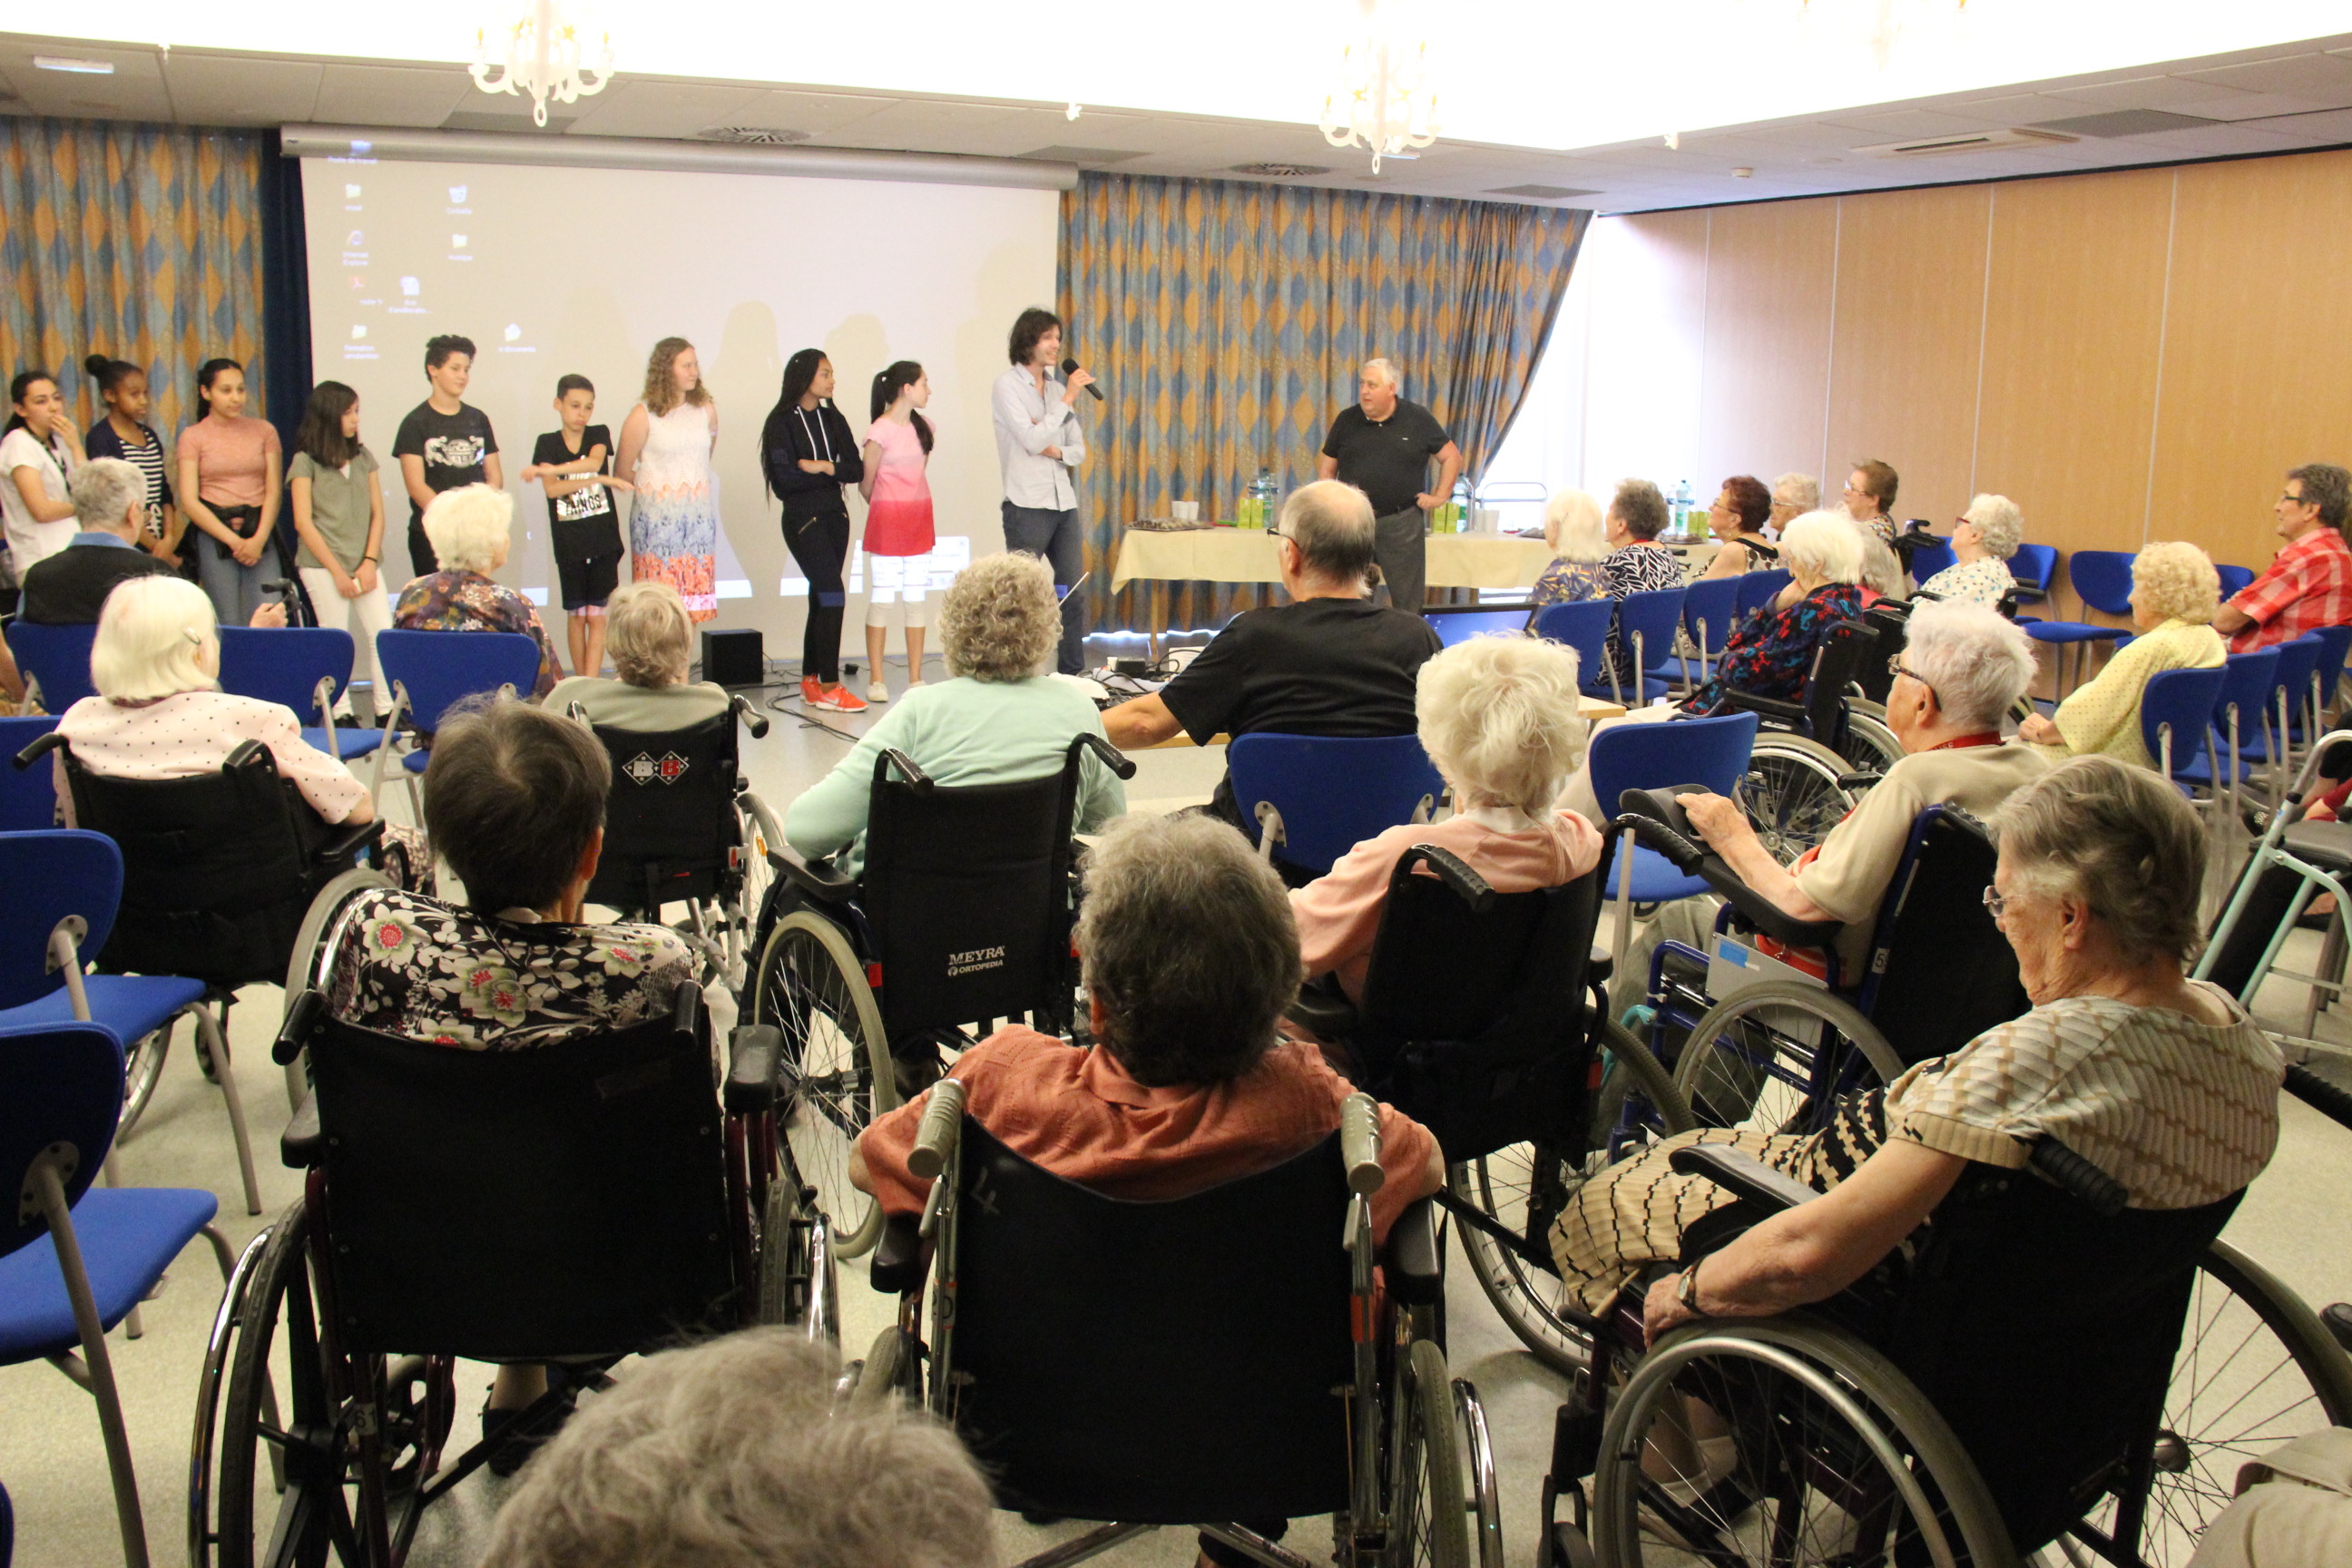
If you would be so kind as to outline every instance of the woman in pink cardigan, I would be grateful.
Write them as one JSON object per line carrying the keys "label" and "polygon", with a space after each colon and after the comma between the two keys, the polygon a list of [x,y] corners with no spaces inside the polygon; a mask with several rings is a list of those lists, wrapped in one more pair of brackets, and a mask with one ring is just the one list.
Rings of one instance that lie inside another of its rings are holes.
{"label": "woman in pink cardigan", "polygon": [[1522,636],[1477,637],[1443,651],[1422,665],[1416,682],[1418,732],[1430,759],[1453,787],[1454,814],[1440,823],[1395,826],[1355,846],[1327,875],[1290,894],[1308,976],[1335,975],[1349,998],[1359,998],[1391,875],[1401,856],[1414,844],[1434,845],[1458,857],[1501,893],[1559,887],[1596,867],[1603,842],[1591,823],[1553,805],[1581,759],[1586,728],[1578,712],[1576,655],[1563,646]]}

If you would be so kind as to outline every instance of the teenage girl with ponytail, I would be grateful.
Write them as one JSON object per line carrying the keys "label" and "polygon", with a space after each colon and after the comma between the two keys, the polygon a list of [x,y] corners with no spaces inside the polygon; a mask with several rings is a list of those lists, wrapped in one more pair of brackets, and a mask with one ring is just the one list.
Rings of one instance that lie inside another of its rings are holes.
{"label": "teenage girl with ponytail", "polygon": [[869,503],[864,546],[868,581],[866,638],[870,664],[867,697],[877,703],[890,699],[882,668],[888,626],[894,618],[905,626],[909,688],[922,685],[924,636],[929,615],[923,569],[918,559],[928,555],[935,545],[932,502],[925,473],[934,444],[933,430],[919,412],[929,401],[930,386],[920,364],[901,360],[875,376],[870,401],[872,421],[863,450],[864,473],[859,489]]}
{"label": "teenage girl with ponytail", "polygon": [[861,452],[834,400],[835,373],[823,351],[806,347],[793,354],[785,366],[779,400],[765,420],[761,445],[761,466],[770,488],[782,503],[784,541],[810,586],[802,658],[802,695],[803,706],[846,713],[863,711],[867,704],[839,683],[839,647],[845,605],[844,570],[851,528],[843,487],[863,480]]}
{"label": "teenage girl with ponytail", "polygon": [[83,361],[108,414],[90,428],[84,440],[85,454],[89,458],[113,458],[130,462],[140,471],[145,486],[145,523],[140,542],[151,554],[177,568],[184,564],[179,543],[186,524],[176,508],[168,473],[169,463],[158,435],[148,423],[152,395],[146,374],[141,365],[93,353]]}
{"label": "teenage girl with ponytail", "polygon": [[274,531],[282,500],[282,447],[273,426],[244,413],[248,394],[242,365],[232,360],[215,357],[199,368],[196,385],[201,418],[181,432],[177,445],[178,498],[193,526],[205,537],[191,540],[197,558],[197,578],[223,624],[247,626],[265,600],[264,582],[287,574],[274,555]]}

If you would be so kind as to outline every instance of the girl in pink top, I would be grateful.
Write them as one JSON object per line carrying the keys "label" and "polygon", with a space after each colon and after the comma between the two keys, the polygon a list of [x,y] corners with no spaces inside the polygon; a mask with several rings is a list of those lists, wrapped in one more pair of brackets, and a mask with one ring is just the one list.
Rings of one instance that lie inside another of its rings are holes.
{"label": "girl in pink top", "polygon": [[866,639],[869,660],[868,700],[881,703],[890,699],[882,670],[888,627],[894,617],[905,627],[909,688],[923,685],[923,645],[929,615],[924,563],[935,542],[932,504],[925,470],[934,444],[932,428],[920,413],[931,395],[928,378],[919,363],[897,361],[875,377],[871,395],[872,423],[863,449],[864,476],[858,488],[869,504],[864,544],[868,582]]}
{"label": "girl in pink top", "polygon": [[188,518],[195,555],[198,580],[222,623],[248,625],[265,599],[264,582],[294,575],[274,550],[274,531],[282,498],[282,452],[277,431],[267,421],[244,415],[248,393],[243,369],[236,361],[216,358],[203,364],[197,377],[197,399],[205,416],[180,434],[177,445],[177,497]]}

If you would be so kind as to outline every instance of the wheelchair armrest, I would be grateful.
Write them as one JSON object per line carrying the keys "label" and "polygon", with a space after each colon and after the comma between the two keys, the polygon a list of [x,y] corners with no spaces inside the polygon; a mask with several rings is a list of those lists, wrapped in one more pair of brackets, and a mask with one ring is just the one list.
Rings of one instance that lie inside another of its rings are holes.
{"label": "wheelchair armrest", "polygon": [[1360,1022],[1357,1008],[1329,976],[1302,984],[1297,996],[1286,1010],[1286,1016],[1328,1042],[1344,1039],[1356,1031]]}
{"label": "wheelchair armrest", "polygon": [[241,742],[228,754],[223,765],[224,770],[233,770],[245,766],[265,752],[267,749],[260,741],[249,739]]}
{"label": "wheelchair armrest", "polygon": [[883,1233],[874,1251],[870,1270],[872,1284],[877,1291],[903,1295],[921,1289],[926,1274],[926,1247],[919,1233],[920,1216],[913,1214],[893,1214],[886,1216]]}
{"label": "wheelchair armrest", "polygon": [[316,1164],[323,1142],[315,1092],[305,1094],[281,1135],[280,1143],[281,1163],[289,1169],[306,1170]]}
{"label": "wheelchair armrest", "polygon": [[1733,709],[1757,713],[1761,719],[1776,721],[1802,730],[1810,728],[1809,711],[1803,704],[1766,698],[1727,687],[1720,693],[1720,700]]}
{"label": "wheelchair armrest", "polygon": [[1133,778],[1137,765],[1104,738],[1090,732],[1083,732],[1074,738],[1069,748],[1069,754],[1075,756],[1083,750],[1092,750],[1103,763],[1123,781]]}
{"label": "wheelchair armrest", "polygon": [[43,733],[16,753],[13,759],[14,767],[21,771],[29,768],[43,756],[65,744],[65,738],[53,730]]}
{"label": "wheelchair armrest", "polygon": [[745,696],[739,692],[730,695],[730,709],[739,717],[754,739],[765,739],[770,728],[769,721],[756,710]]}
{"label": "wheelchair armrest", "polygon": [[1392,887],[1396,878],[1415,874],[1415,868],[1424,866],[1474,912],[1484,913],[1492,907],[1496,896],[1489,885],[1478,873],[1453,853],[1433,845],[1420,844],[1411,846],[1400,858],[1391,876]]}
{"label": "wheelchair armrest", "polygon": [[1835,782],[1840,789],[1849,791],[1874,786],[1884,779],[1884,774],[1875,771],[1865,770],[1842,773]]}
{"label": "wheelchair armrest", "polygon": [[2320,1077],[2301,1064],[2291,1063],[2286,1067],[2284,1086],[2288,1091],[2342,1125],[2352,1129],[2352,1093]]}
{"label": "wheelchair armrest", "polygon": [[385,825],[380,817],[360,825],[343,825],[316,851],[314,858],[320,863],[330,863],[347,859],[381,840],[385,831]]}
{"label": "wheelchair armrest", "polygon": [[856,896],[858,881],[823,863],[813,863],[781,838],[771,845],[768,852],[772,863],[804,893],[825,903],[846,903]]}
{"label": "wheelchair armrest", "polygon": [[1622,813],[1611,825],[1616,830],[1633,829],[1637,838],[1666,857],[1683,875],[1697,875],[1732,906],[1745,926],[1795,947],[1823,948],[1833,942],[1843,929],[1843,922],[1805,921],[1790,916],[1748,885],[1720,857],[1702,847],[1675,796],[1688,790],[1627,790],[1621,797]]}
{"label": "wheelchair armrest", "polygon": [[1588,955],[1585,977],[1589,984],[1608,984],[1613,975],[1613,949],[1595,944],[1591,947]]}
{"label": "wheelchair armrest", "polygon": [[2030,1167],[2085,1204],[2103,1217],[2112,1217],[2124,1212],[2129,1197],[2123,1184],[2057,1139],[2045,1135],[2036,1142],[2027,1160]]}
{"label": "wheelchair armrest", "polygon": [[735,1029],[730,1038],[730,1068],[723,1090],[723,1106],[730,1113],[749,1114],[771,1109],[775,1102],[783,1043],[780,1028],[767,1025],[745,1025]]}
{"label": "wheelchair armrest", "polygon": [[1738,1197],[1775,1212],[1798,1206],[1821,1195],[1809,1186],[1769,1166],[1748,1154],[1725,1144],[1696,1144],[1675,1151],[1670,1157],[1670,1167],[1678,1173],[1701,1175]]}
{"label": "wheelchair armrest", "polygon": [[1392,1296],[1408,1305],[1431,1305],[1442,1300],[1444,1290],[1443,1258],[1435,1219],[1435,1203],[1425,1197],[1407,1206],[1393,1224],[1384,1244],[1382,1260],[1386,1287]]}
{"label": "wheelchair armrest", "polygon": [[310,1037],[325,1016],[327,1005],[323,994],[314,988],[304,990],[289,1007],[272,1047],[272,1058],[278,1066],[290,1066],[307,1047]]}
{"label": "wheelchair armrest", "polygon": [[1703,786],[1694,785],[1676,788],[1624,790],[1619,799],[1620,814],[1610,824],[1613,831],[1632,831],[1638,841],[1667,858],[1680,874],[1705,874],[1706,862],[1713,858],[1675,798],[1678,794],[1698,792]]}

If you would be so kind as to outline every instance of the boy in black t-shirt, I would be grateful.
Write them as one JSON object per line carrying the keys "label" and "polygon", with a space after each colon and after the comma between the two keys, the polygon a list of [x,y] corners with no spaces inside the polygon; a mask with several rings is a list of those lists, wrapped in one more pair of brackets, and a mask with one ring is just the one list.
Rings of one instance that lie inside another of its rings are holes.
{"label": "boy in black t-shirt", "polygon": [[398,427],[394,448],[413,509],[407,535],[413,567],[419,577],[437,571],[437,561],[421,523],[424,510],[437,493],[479,481],[503,489],[502,468],[489,419],[478,409],[462,403],[462,395],[469,383],[475,343],[460,335],[434,336],[426,344],[425,369],[432,391],[426,401],[409,412]]}
{"label": "boy in black t-shirt", "polygon": [[591,424],[595,395],[588,378],[572,373],[559,379],[555,405],[562,428],[538,437],[531,463],[520,475],[524,482],[541,481],[546,495],[551,525],[551,548],[557,569],[574,675],[593,677],[601,672],[606,633],[604,607],[616,586],[623,547],[611,490],[632,488],[608,472],[614,443],[606,427]]}

